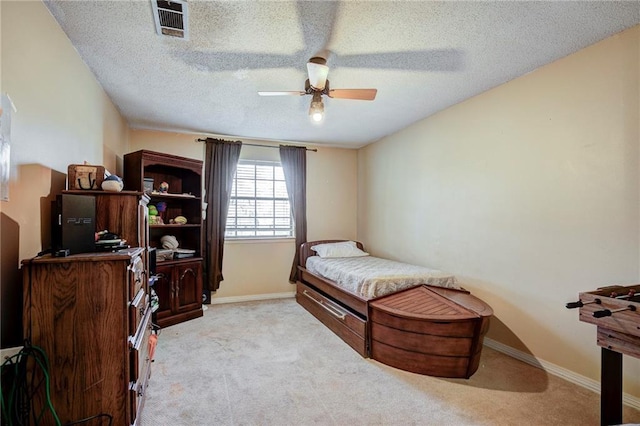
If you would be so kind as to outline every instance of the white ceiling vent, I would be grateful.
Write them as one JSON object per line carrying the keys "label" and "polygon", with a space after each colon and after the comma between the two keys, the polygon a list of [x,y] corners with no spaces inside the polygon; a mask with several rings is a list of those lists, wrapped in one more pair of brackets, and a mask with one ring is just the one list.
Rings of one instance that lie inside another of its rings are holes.
{"label": "white ceiling vent", "polygon": [[186,0],[174,0],[170,1],[164,0],[151,0],[156,28],[158,34],[180,38],[188,40],[188,4]]}

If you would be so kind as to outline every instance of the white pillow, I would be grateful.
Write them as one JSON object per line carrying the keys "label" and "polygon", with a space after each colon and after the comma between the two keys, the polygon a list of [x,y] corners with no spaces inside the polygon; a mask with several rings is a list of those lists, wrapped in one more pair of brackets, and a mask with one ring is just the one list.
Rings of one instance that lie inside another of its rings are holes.
{"label": "white pillow", "polygon": [[360,257],[367,256],[370,254],[359,249],[354,241],[346,241],[344,242],[320,244],[310,247],[322,258],[329,258],[352,257]]}

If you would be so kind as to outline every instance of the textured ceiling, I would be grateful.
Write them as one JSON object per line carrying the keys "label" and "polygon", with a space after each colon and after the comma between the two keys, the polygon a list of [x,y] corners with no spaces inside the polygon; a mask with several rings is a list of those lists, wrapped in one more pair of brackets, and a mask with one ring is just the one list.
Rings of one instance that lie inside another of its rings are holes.
{"label": "textured ceiling", "polygon": [[[640,1],[603,1],[508,2],[362,1],[189,1],[189,41],[157,35],[150,1],[100,1],[44,1],[48,8],[131,127],[188,132],[270,140],[309,142],[356,148],[375,141],[414,122],[640,23]],[[373,102],[324,98],[326,114],[322,124],[312,124],[308,116],[310,96],[259,97],[257,91],[304,90],[307,60],[323,49],[330,51],[328,62],[331,88],[378,88],[377,98]]]}

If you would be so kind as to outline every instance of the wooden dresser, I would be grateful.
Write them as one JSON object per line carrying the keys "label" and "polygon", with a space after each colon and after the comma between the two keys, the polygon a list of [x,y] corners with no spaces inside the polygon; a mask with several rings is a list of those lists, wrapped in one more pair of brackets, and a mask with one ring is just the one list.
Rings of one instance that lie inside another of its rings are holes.
{"label": "wooden dresser", "polygon": [[[60,420],[64,424],[101,414],[112,415],[114,425],[135,424],[144,402],[144,395],[150,373],[149,340],[151,333],[151,310],[149,306],[148,281],[145,271],[143,247],[116,252],[78,254],[60,258],[47,255],[23,262],[24,316],[24,335],[30,338],[32,344],[43,349],[49,360],[50,398]],[[43,394],[33,400],[33,406],[38,413],[44,403]],[[53,418],[47,413],[42,424],[53,424]]]}

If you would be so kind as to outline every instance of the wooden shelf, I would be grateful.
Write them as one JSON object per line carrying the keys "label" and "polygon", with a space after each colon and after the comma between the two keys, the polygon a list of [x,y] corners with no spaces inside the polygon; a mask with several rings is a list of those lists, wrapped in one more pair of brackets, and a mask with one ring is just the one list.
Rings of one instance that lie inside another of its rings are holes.
{"label": "wooden shelf", "polygon": [[203,261],[202,257],[198,256],[194,256],[192,257],[188,257],[175,259],[165,260],[159,260],[157,261],[157,265],[173,265],[183,263],[189,263],[195,261]]}
{"label": "wooden shelf", "polygon": [[63,190],[62,193],[78,195],[141,195],[144,193],[141,191],[137,191],[125,190],[117,192],[113,191],[97,190]]}
{"label": "wooden shelf", "polygon": [[196,195],[188,194],[166,193],[156,192],[152,192],[150,193],[146,193],[149,197],[154,198],[162,198],[183,199],[199,199],[201,198],[194,196]]}
{"label": "wooden shelf", "polygon": [[186,223],[188,224],[162,224],[150,225],[150,228],[156,229],[157,228],[197,228],[201,227],[201,224],[192,224]]}

